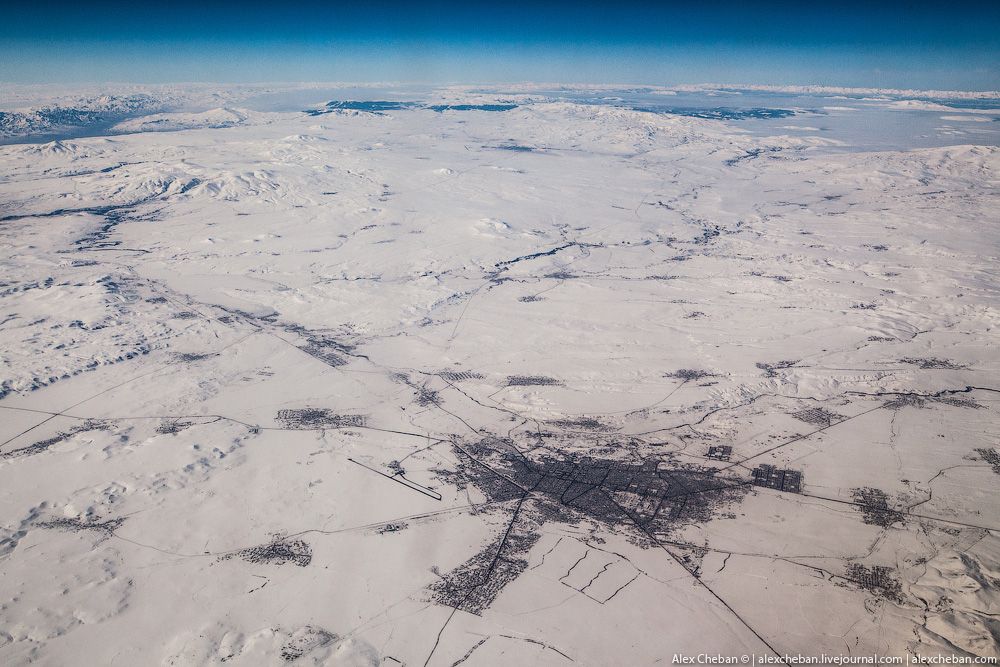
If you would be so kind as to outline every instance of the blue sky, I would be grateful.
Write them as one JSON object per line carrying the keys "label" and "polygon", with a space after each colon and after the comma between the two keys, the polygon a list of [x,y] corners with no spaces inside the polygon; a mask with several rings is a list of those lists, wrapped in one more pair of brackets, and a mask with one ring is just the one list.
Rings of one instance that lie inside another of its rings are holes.
{"label": "blue sky", "polygon": [[24,82],[327,81],[507,82],[524,81],[666,84],[708,82],[972,89],[1000,89],[1000,2],[764,2],[693,0],[689,2],[568,2],[548,0],[486,3],[444,1],[403,3],[384,0],[309,2],[247,0],[239,3],[170,1],[136,7],[131,3],[96,0],[89,2],[22,2],[4,7],[0,21],[0,81]]}

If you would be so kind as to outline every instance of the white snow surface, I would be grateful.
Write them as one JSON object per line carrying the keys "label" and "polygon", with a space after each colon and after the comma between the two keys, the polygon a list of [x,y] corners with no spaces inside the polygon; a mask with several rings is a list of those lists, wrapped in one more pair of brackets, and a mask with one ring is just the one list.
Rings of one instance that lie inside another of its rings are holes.
{"label": "white snow surface", "polygon": [[[92,665],[654,665],[680,654],[1000,655],[1000,345],[1000,148],[971,145],[900,152],[830,154],[818,137],[753,137],[722,122],[544,100],[503,112],[414,109],[320,115],[248,112],[229,94],[211,112],[163,112],[126,121],[112,135],[0,148],[0,664]],[[801,488],[754,485],[761,464],[801,474]]]}

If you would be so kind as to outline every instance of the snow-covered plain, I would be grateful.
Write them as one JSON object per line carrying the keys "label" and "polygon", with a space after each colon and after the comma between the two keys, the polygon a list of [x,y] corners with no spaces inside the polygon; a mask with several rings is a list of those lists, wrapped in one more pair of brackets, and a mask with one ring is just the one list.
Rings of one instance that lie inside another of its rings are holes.
{"label": "snow-covered plain", "polygon": [[445,103],[473,108],[316,108],[315,113],[248,111],[225,103],[177,112],[157,103],[107,136],[0,146],[0,663],[12,664],[652,665],[681,654],[1000,655],[1000,380],[998,252],[1000,245],[1000,148],[971,144],[892,152],[829,150],[842,144],[786,117],[775,122],[808,131],[762,138],[728,122],[542,99],[501,111],[474,108],[506,100],[450,92]]}

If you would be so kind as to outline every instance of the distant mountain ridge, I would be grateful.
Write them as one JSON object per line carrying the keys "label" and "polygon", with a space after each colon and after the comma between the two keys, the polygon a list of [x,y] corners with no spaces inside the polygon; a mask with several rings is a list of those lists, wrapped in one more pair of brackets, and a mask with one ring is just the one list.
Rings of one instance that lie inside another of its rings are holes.
{"label": "distant mountain ridge", "polygon": [[30,135],[41,135],[55,133],[69,129],[98,124],[114,124],[135,115],[157,112],[164,108],[164,102],[153,96],[144,94],[131,94],[129,95],[103,95],[83,99],[72,106],[48,106],[22,111],[0,111],[0,138],[9,138]]}

